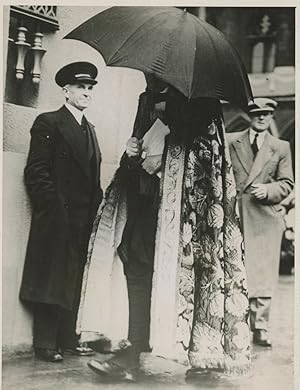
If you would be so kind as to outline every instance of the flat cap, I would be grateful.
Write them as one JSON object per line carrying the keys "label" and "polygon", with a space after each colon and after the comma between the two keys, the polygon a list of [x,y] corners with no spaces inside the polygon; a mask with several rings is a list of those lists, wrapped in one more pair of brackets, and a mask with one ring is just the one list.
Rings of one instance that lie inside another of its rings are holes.
{"label": "flat cap", "polygon": [[277,106],[277,102],[271,99],[267,98],[256,98],[251,102],[249,103],[248,108],[249,113],[264,112],[274,112]]}
{"label": "flat cap", "polygon": [[98,73],[96,66],[88,62],[75,62],[67,65],[60,69],[57,73],[55,77],[55,81],[60,87],[64,87],[67,84],[76,84],[81,82],[90,84],[94,85],[97,84],[96,78]]}

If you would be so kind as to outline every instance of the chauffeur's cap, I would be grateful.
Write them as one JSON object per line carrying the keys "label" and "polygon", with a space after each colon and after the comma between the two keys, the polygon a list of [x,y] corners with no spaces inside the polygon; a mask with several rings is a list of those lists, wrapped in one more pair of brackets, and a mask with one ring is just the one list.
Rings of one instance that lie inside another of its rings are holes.
{"label": "chauffeur's cap", "polygon": [[271,99],[267,98],[256,98],[251,102],[249,103],[248,108],[248,112],[250,113],[269,112],[274,112],[276,108],[277,104],[277,102]]}
{"label": "chauffeur's cap", "polygon": [[57,73],[55,77],[55,81],[60,87],[64,87],[67,84],[87,83],[93,85],[97,84],[96,78],[98,73],[96,66],[88,62],[75,62],[67,65],[60,69]]}

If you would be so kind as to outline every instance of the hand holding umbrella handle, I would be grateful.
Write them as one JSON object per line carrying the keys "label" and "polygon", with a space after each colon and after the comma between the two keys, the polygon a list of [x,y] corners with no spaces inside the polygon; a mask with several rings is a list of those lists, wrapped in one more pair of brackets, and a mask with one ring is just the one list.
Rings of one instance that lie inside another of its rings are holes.
{"label": "hand holding umbrella handle", "polygon": [[142,151],[143,139],[138,140],[136,137],[132,137],[127,141],[126,148],[126,153],[128,157],[140,157],[142,153]]}
{"label": "hand holding umbrella handle", "polygon": [[143,148],[143,139],[139,139],[135,137],[131,137],[127,142],[126,147],[126,154],[127,156],[135,166],[137,165],[141,165],[145,159],[147,155],[147,153]]}

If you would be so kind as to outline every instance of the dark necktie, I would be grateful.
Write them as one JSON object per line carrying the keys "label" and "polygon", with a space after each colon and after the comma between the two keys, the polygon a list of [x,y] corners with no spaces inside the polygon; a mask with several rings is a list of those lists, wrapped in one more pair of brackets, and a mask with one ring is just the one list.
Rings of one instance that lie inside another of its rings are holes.
{"label": "dark necktie", "polygon": [[83,133],[86,137],[87,132],[87,128],[88,124],[87,126],[87,121],[85,117],[86,116],[82,116],[81,124],[81,128],[83,132]]}
{"label": "dark necktie", "polygon": [[81,127],[84,138],[85,143],[88,156],[89,160],[92,156],[94,151],[93,148],[91,138],[90,140],[90,135],[89,126],[86,118],[83,115],[81,122]]}
{"label": "dark necktie", "polygon": [[257,139],[259,134],[257,133],[256,133],[252,144],[251,145],[252,150],[253,152],[254,158],[255,158],[258,151]]}
{"label": "dark necktie", "polygon": [[84,138],[85,143],[87,151],[88,149],[88,126],[87,121],[85,117],[86,116],[82,116],[81,124],[80,128],[81,127]]}

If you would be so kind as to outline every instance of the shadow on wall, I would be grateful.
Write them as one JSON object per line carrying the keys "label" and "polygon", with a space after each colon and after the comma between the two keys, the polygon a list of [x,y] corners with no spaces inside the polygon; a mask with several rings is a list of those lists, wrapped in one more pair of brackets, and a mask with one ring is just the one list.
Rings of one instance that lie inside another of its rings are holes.
{"label": "shadow on wall", "polygon": [[30,206],[23,184],[23,169],[26,159],[24,154],[12,152],[5,152],[3,158],[4,169],[3,178],[3,237],[2,270],[3,279],[2,290],[2,342],[4,354],[9,355],[15,351],[22,352],[30,349],[32,341],[32,324],[31,313],[25,307],[20,304],[18,297],[28,236],[30,225]]}

